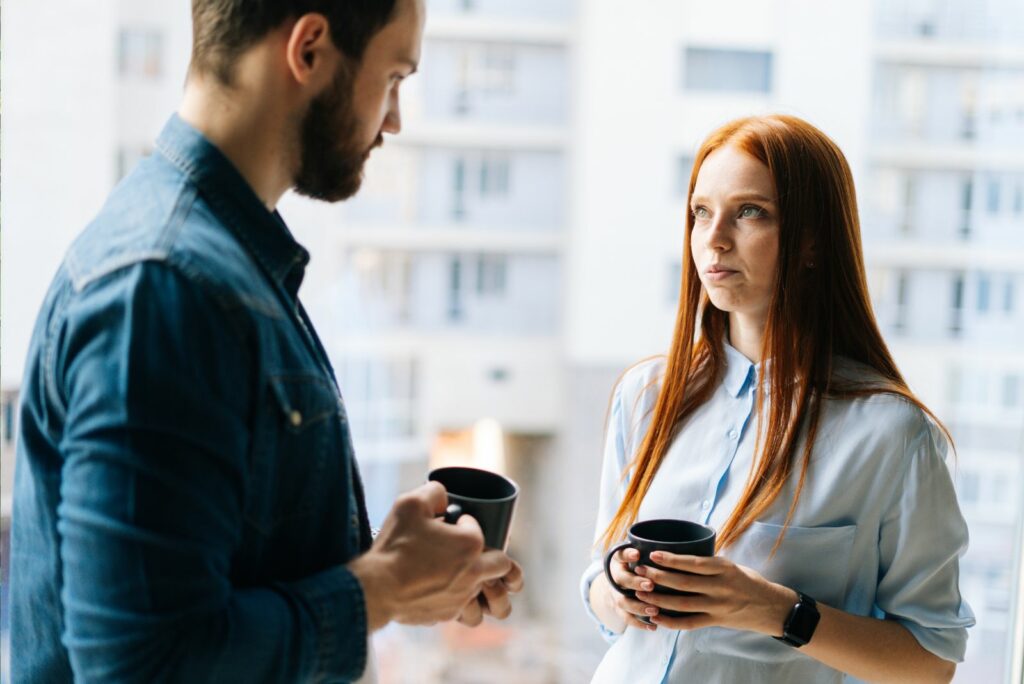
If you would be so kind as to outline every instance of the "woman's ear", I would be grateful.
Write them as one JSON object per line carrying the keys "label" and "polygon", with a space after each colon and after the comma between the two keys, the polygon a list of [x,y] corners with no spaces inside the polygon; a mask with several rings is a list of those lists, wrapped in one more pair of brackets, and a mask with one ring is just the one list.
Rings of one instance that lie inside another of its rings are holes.
{"label": "woman's ear", "polygon": [[817,264],[817,251],[815,241],[808,241],[801,251],[801,262],[803,266],[810,269],[814,269]]}

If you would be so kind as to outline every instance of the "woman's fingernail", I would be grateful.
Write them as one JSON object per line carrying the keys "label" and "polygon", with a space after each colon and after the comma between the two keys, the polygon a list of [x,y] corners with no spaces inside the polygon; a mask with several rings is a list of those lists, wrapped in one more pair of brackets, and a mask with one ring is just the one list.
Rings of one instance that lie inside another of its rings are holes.
{"label": "woman's fingernail", "polygon": [[648,631],[653,631],[651,632],[657,631],[657,626],[655,625],[648,625],[647,627]]}
{"label": "woman's fingernail", "polygon": [[649,582],[650,581],[646,581],[641,583],[641,589],[644,591],[652,591],[653,589],[653,583]]}
{"label": "woman's fingernail", "polygon": [[652,616],[657,614],[659,610],[655,607],[649,607],[645,609],[645,613]]}
{"label": "woman's fingernail", "polygon": [[653,561],[660,561],[664,560],[664,555],[660,552],[653,552],[650,556]]}
{"label": "woman's fingernail", "polygon": [[646,574],[647,570],[644,566],[639,566],[634,569],[635,574],[642,576]]}

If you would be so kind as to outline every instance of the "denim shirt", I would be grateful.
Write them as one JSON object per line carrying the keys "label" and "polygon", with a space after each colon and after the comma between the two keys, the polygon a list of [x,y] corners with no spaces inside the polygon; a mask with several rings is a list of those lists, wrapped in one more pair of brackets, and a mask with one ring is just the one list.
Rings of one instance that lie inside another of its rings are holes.
{"label": "denim shirt", "polygon": [[[962,662],[974,615],[960,593],[959,559],[968,546],[968,535],[945,460],[946,442],[924,412],[901,398],[880,394],[857,399],[829,398],[825,400],[804,488],[776,555],[771,555],[794,496],[794,476],[774,503],[736,542],[719,554],[775,582],[803,592],[824,604],[857,615],[897,621],[908,630],[923,648],[946,660]],[[594,554],[579,583],[584,607],[610,645],[592,680],[593,684],[698,682],[712,684],[743,682],[792,682],[826,684],[857,681],[787,645],[759,633],[715,627],[681,631],[660,627],[654,633],[630,628],[617,635],[601,622],[589,602],[591,582],[603,571],[601,539],[628,487],[629,465],[647,431],[665,371],[663,358],[639,364],[626,373],[614,392],[605,447]],[[753,463],[757,428],[756,391],[760,369],[726,343],[727,368],[712,396],[681,424],[639,508],[639,519],[682,518],[721,529],[743,495]],[[858,384],[878,381],[877,373],[841,356],[834,363],[836,379]]]}
{"label": "denim shirt", "polygon": [[268,211],[227,157],[175,115],[160,134],[155,151],[114,190],[106,205],[69,250],[46,297],[34,331],[23,385],[12,525],[11,593],[12,671],[14,682],[258,682],[351,681],[361,676],[367,657],[366,611],[361,586],[344,564],[369,547],[370,534],[344,408],[326,355],[296,295],[309,257],[276,213]]}

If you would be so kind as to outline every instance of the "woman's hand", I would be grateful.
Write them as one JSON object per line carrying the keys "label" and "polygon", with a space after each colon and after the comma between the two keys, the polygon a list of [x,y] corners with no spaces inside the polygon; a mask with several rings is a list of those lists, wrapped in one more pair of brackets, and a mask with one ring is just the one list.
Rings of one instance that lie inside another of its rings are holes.
{"label": "woman's hand", "polygon": [[[651,618],[659,613],[657,606],[638,600],[629,598],[617,591],[613,587],[609,587],[607,594],[608,600],[615,613],[624,621],[626,626],[648,631],[655,631],[658,627],[639,621],[637,616],[643,616]],[[653,581],[637,575],[629,569],[628,563],[639,561],[639,553],[636,549],[626,548],[615,553],[610,564],[611,573],[615,582],[624,589],[632,589],[639,592],[653,590],[654,586]],[[608,580],[602,574],[598,579]]]}
{"label": "woman's hand", "polygon": [[696,613],[689,616],[671,617],[658,614],[651,618],[655,623],[670,629],[685,630],[713,626],[752,631],[779,637],[786,619],[798,599],[797,592],[769,581],[752,569],[738,565],[723,557],[702,557],[655,552],[650,555],[652,561],[678,572],[667,571],[647,566],[637,567],[637,574],[661,586],[693,593],[693,596],[677,596],[653,593],[646,590],[637,592],[637,597],[642,603],[659,608]]}

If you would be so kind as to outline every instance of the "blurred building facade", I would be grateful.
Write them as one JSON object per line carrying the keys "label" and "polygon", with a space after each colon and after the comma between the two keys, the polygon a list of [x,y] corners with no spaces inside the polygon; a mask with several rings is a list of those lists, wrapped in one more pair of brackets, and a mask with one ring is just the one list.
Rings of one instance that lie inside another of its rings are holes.
{"label": "blurred building facade", "polygon": [[[302,293],[339,373],[374,522],[381,521],[396,494],[421,482],[432,462],[480,461],[470,438],[480,418],[492,418],[505,430],[500,466],[524,486],[510,550],[525,564],[530,583],[512,620],[480,631],[388,629],[377,638],[386,682],[587,682],[605,647],[580,607],[576,583],[590,553],[607,401],[618,374],[638,359],[666,351],[677,301],[686,186],[697,146],[707,133],[728,119],[750,113],[785,111],[809,119],[838,141],[857,178],[875,311],[910,384],[952,429],[960,448],[955,475],[973,543],[963,565],[963,588],[979,619],[959,681],[1000,681],[1006,675],[1024,488],[1024,221],[1024,48],[1024,11],[1017,0],[908,0],[875,2],[649,0],[641,5],[602,0],[430,0],[421,72],[402,86],[403,132],[373,153],[361,194],[335,207],[286,196],[280,210],[313,257]],[[144,155],[180,95],[190,45],[188,2],[100,0],[57,9],[27,3],[3,8],[5,106],[3,224],[4,280],[2,485],[8,503],[16,399],[30,323],[65,246],[97,209],[112,185]],[[32,44],[30,27],[45,23],[67,50],[49,52]]]}

